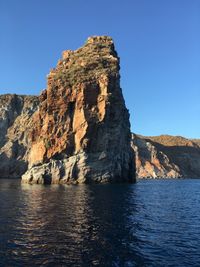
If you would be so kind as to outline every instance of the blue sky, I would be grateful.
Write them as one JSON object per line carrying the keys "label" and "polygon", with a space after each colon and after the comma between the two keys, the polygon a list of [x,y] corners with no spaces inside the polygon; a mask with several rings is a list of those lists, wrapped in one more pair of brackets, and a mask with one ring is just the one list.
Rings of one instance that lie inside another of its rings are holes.
{"label": "blue sky", "polygon": [[194,0],[103,0],[99,1],[89,0],[0,0],[0,94],[6,93],[27,94],[37,94],[46,87],[46,76],[51,68],[55,66],[63,50],[70,49],[76,49],[83,45],[88,36],[95,35],[109,35],[113,37],[119,55],[121,59],[121,83],[126,103],[131,115],[132,131],[145,135],[172,134],[195,138],[200,138],[200,0]]}

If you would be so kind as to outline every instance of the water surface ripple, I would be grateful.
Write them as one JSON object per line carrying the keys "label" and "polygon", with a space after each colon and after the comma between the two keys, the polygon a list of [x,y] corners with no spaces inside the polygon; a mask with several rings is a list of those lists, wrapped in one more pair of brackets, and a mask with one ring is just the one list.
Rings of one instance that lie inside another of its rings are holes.
{"label": "water surface ripple", "polygon": [[74,186],[54,185],[50,186],[34,185],[21,185],[19,180],[0,180],[0,266],[60,266],[79,267],[100,266],[105,267],[160,266],[173,266],[177,267],[200,266],[200,180],[144,180],[132,185],[123,184],[117,185],[88,185]]}

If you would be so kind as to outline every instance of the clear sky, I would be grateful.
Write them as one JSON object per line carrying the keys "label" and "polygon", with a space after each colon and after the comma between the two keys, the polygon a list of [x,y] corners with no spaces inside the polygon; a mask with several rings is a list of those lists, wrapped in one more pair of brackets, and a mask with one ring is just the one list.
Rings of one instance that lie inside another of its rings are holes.
{"label": "clear sky", "polygon": [[83,45],[88,36],[95,35],[109,35],[113,37],[119,55],[121,59],[121,83],[126,103],[131,115],[132,131],[145,135],[172,134],[195,138],[200,138],[200,0],[78,0],[0,0],[0,94],[6,93],[27,94],[39,94],[46,86],[46,76],[51,68],[55,66],[63,50],[70,49],[76,49]]}

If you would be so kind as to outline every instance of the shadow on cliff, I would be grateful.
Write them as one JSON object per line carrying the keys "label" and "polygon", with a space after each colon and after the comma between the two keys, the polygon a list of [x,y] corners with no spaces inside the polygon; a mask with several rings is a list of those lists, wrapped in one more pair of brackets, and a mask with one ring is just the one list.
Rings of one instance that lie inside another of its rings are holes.
{"label": "shadow on cliff", "polygon": [[28,163],[23,160],[19,160],[16,158],[9,158],[5,153],[1,153],[3,154],[0,154],[0,178],[20,178],[26,171],[28,167]]}

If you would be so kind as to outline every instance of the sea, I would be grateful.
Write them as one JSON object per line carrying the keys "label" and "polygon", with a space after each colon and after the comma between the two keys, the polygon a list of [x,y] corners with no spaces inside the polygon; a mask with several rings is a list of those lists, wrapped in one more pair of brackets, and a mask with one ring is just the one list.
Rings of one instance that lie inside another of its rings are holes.
{"label": "sea", "polygon": [[66,185],[21,185],[20,180],[8,179],[0,179],[0,266],[11,267],[57,266],[82,267],[98,266],[115,267],[151,266],[160,267],[170,266],[177,267],[200,266],[200,179],[176,179],[140,180],[135,184],[85,185],[72,186]]}

